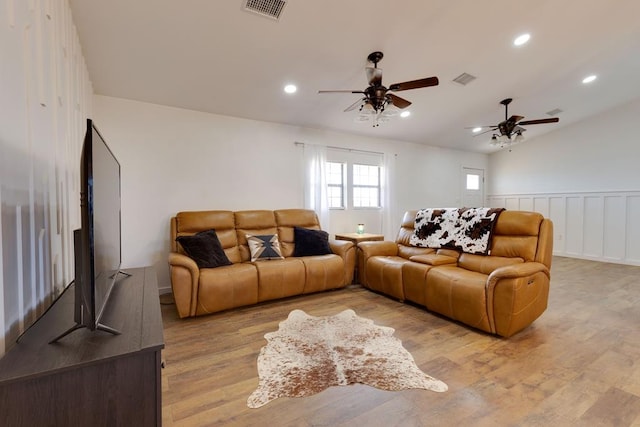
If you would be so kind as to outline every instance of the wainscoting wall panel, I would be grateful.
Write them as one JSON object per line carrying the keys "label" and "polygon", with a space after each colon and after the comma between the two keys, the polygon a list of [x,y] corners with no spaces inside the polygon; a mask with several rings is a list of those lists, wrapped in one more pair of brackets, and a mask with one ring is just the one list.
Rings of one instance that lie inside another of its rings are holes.
{"label": "wainscoting wall panel", "polygon": [[568,193],[491,195],[487,197],[488,206],[503,207],[510,210],[527,210],[539,212],[554,222],[554,254],[556,255],[632,265],[640,265],[640,223],[635,219],[640,218],[640,191],[612,191],[610,192],[590,192]]}
{"label": "wainscoting wall panel", "polygon": [[14,344],[16,338],[44,312],[56,297],[73,279],[73,229],[79,227],[79,175],[80,153],[86,120],[90,115],[93,92],[67,0],[0,0],[0,37],[3,56],[3,76],[0,87],[0,202],[0,356]]}
{"label": "wainscoting wall panel", "polygon": [[637,219],[640,218],[640,194],[636,195],[629,195],[626,200],[626,231],[625,235],[627,236],[626,257],[636,265],[640,265],[640,224]]}

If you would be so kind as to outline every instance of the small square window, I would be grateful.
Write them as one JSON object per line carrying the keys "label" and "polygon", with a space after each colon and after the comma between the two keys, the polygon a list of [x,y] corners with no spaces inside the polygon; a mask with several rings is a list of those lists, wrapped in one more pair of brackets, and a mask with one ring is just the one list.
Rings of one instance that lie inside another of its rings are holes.
{"label": "small square window", "polygon": [[469,190],[479,190],[480,188],[480,176],[475,174],[467,174],[466,177],[466,189]]}

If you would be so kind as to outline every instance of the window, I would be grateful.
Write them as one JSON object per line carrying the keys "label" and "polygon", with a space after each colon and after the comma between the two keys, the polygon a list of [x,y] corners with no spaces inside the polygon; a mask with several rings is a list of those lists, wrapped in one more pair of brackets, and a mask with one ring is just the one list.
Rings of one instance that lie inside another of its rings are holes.
{"label": "window", "polygon": [[345,164],[336,162],[327,162],[326,167],[327,192],[329,208],[332,209],[345,209]]}
{"label": "window", "polygon": [[329,149],[327,153],[326,172],[327,192],[329,208],[336,210],[367,209],[381,209],[382,187],[382,155],[378,153],[372,153],[355,150]]}
{"label": "window", "polygon": [[480,176],[476,174],[472,174],[468,173],[466,175],[466,189],[469,190],[479,190],[480,188]]}
{"label": "window", "polygon": [[353,208],[379,208],[381,204],[380,201],[380,167],[371,165],[353,164]]}

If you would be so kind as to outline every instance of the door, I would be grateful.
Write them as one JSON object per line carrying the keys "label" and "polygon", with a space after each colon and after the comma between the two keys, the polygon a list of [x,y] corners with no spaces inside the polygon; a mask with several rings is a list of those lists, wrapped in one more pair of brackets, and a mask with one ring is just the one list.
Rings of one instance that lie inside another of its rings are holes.
{"label": "door", "polygon": [[462,207],[484,207],[484,170],[482,169],[469,168],[463,167],[462,182]]}

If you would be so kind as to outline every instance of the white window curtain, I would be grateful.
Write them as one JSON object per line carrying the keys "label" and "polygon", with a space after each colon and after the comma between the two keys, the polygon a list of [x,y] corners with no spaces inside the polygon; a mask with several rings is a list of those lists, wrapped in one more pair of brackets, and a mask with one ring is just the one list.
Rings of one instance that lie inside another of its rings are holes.
{"label": "white window curtain", "polygon": [[394,240],[396,239],[400,224],[397,209],[397,201],[395,196],[396,154],[385,153],[383,158],[382,177],[382,231],[386,240]]}
{"label": "white window curtain", "polygon": [[330,221],[328,205],[326,172],[327,150],[326,146],[309,144],[304,144],[304,161],[305,173],[304,198],[305,208],[312,209],[317,213],[322,229],[328,231],[330,227]]}

